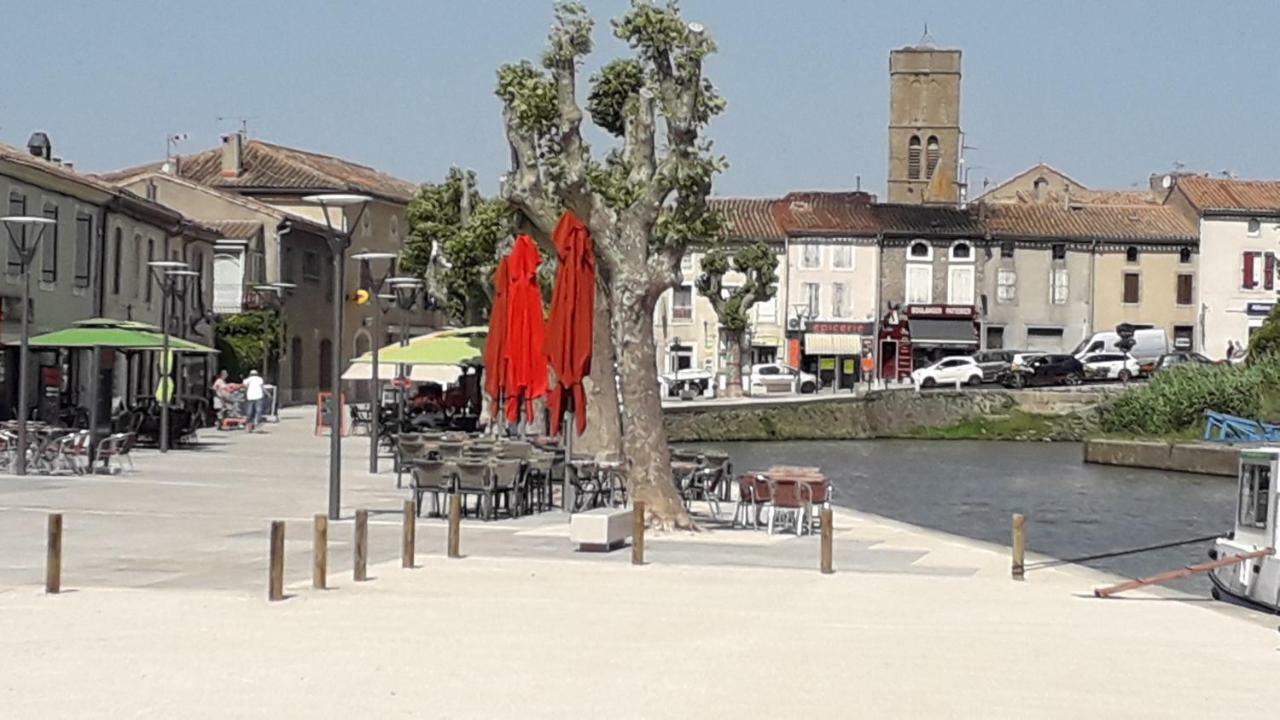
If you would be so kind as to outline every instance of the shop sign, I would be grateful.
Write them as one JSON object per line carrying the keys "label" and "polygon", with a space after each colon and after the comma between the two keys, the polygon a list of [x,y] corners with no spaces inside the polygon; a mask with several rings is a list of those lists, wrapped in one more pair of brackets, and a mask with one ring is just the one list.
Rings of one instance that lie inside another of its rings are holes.
{"label": "shop sign", "polygon": [[816,334],[837,334],[860,335],[869,335],[873,333],[872,323],[866,322],[810,321],[807,326],[807,331]]}
{"label": "shop sign", "polygon": [[1251,302],[1246,304],[1246,314],[1250,316],[1268,316],[1275,307],[1274,303]]}
{"label": "shop sign", "polygon": [[909,305],[906,310],[908,317],[915,318],[970,319],[975,316],[975,307],[965,305]]}

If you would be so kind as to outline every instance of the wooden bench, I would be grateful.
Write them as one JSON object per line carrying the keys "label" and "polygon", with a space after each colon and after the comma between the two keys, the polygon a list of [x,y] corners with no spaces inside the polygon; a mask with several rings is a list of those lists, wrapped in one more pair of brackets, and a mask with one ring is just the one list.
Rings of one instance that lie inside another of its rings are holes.
{"label": "wooden bench", "polygon": [[620,548],[631,536],[633,513],[630,508],[598,508],[573,514],[570,521],[570,540],[578,545],[579,551],[606,552]]}

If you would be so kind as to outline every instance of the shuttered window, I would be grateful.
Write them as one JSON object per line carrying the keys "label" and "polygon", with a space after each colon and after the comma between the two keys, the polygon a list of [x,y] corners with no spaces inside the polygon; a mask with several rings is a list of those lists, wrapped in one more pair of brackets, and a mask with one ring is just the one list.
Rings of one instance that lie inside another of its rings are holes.
{"label": "shuttered window", "polygon": [[1138,273],[1126,272],[1123,277],[1123,302],[1126,304],[1137,304],[1140,300],[1140,276]]}
{"label": "shuttered window", "polygon": [[1177,275],[1176,298],[1177,305],[1191,305],[1193,302],[1193,275],[1188,273],[1181,273]]}

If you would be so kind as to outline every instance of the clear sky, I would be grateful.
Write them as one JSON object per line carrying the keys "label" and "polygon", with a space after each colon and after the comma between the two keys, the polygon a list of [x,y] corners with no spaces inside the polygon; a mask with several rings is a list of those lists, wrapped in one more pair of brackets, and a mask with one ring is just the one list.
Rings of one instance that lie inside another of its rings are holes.
{"label": "clear sky", "polygon": [[[795,189],[849,189],[860,175],[863,187],[884,196],[889,49],[917,42],[925,22],[939,45],[963,49],[962,119],[975,191],[986,177],[995,183],[1038,161],[1050,162],[1089,186],[1126,188],[1182,162],[1188,170],[1280,178],[1280,0],[1043,3],[1030,0],[915,0],[908,2],[820,0],[684,0],[685,16],[704,22],[721,47],[707,69],[730,105],[708,132],[732,166],[717,183],[717,195],[771,195]],[[0,141],[23,147],[32,130],[49,131],[57,153],[89,171],[104,171],[162,158],[167,133],[190,133],[179,151],[194,152],[213,145],[245,115],[251,136],[357,160],[413,181],[439,179],[451,163],[476,169],[490,191],[508,161],[493,84],[500,63],[538,55],[551,19],[551,0],[383,0],[359,2],[244,0],[44,0],[7,14],[0,58]],[[626,0],[590,0],[597,22],[595,64],[621,50],[606,22],[626,6]]]}

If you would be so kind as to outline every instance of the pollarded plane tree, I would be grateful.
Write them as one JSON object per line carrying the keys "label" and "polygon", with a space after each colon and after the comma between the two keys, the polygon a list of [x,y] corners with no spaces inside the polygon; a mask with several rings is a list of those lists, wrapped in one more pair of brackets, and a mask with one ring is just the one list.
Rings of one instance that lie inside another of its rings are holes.
{"label": "pollarded plane tree", "polygon": [[626,462],[630,493],[648,506],[651,521],[663,526],[693,526],[673,484],[659,396],[653,314],[659,296],[680,281],[680,260],[689,244],[712,245],[720,238],[721,220],[707,205],[713,178],[725,165],[700,133],[725,105],[710,82],[703,77],[703,62],[716,48],[702,25],[683,21],[676,1],[660,5],[634,0],[626,14],[612,22],[613,34],[630,48],[629,56],[610,61],[591,77],[586,106],[592,121],[615,139],[602,158],[594,157],[581,132],[585,112],[579,102],[577,74],[593,48],[593,22],[580,2],[558,2],[547,48],[538,65],[525,60],[499,69],[497,93],[503,104],[507,138],[512,148],[513,169],[503,184],[503,197],[545,234],[549,234],[565,209],[585,222],[595,244],[598,275],[597,352],[593,353],[592,390],[587,406],[599,401],[607,409],[615,378],[621,406],[616,418],[601,422]]}
{"label": "pollarded plane tree", "polygon": [[[701,272],[696,281],[698,292],[708,299],[719,320],[727,368],[726,397],[741,397],[743,359],[750,350],[748,331],[750,324],[749,310],[758,302],[769,301],[776,293],[778,259],[774,253],[763,241],[738,246],[732,250],[723,246],[712,247],[701,259]],[[725,286],[725,277],[731,270],[741,277],[741,285]]]}

